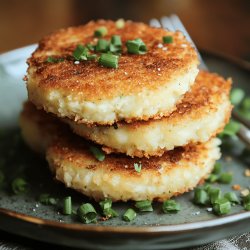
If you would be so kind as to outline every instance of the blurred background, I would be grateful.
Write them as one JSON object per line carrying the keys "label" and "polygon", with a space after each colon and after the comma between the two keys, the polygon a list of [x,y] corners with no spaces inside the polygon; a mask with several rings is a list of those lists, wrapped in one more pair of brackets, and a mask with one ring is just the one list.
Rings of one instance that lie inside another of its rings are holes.
{"label": "blurred background", "polygon": [[159,18],[162,16],[176,13],[181,19],[199,48],[222,53],[246,60],[250,62],[250,0],[41,0],[7,0],[9,1],[0,0],[0,53],[9,50],[37,42],[43,36],[56,29],[73,25],[83,24],[92,19],[105,18],[113,19],[122,18],[148,22],[152,17]]}

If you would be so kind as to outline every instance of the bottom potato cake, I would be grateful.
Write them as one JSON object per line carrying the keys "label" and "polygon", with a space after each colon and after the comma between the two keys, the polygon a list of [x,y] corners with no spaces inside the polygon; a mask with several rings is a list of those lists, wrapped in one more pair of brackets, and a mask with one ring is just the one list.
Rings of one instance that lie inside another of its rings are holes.
{"label": "bottom potato cake", "polygon": [[[34,150],[45,154],[50,167],[56,179],[62,182],[68,187],[72,188],[96,200],[100,200],[109,197],[114,201],[141,200],[155,200],[162,201],[191,190],[206,178],[212,170],[215,162],[220,156],[220,152],[219,148],[220,140],[216,138],[210,139],[207,143],[190,144],[183,147],[178,147],[173,150],[165,152],[161,157],[141,158],[133,158],[120,154],[112,154],[106,155],[104,161],[98,161],[92,154],[89,149],[91,143],[71,133],[65,124],[61,123],[58,119],[40,110],[38,110],[30,103],[26,103],[20,117],[20,124],[24,140]],[[134,166],[135,163],[141,165],[141,171],[137,172]]]}

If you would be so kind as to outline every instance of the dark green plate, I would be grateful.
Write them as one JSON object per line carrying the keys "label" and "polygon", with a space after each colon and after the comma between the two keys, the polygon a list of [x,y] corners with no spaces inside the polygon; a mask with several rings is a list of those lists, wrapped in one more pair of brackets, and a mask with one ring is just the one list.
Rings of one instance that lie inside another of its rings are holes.
{"label": "dark green plate", "polygon": [[[203,244],[232,235],[249,231],[250,212],[243,211],[242,206],[234,206],[230,215],[218,217],[205,209],[193,205],[191,201],[193,193],[191,192],[177,198],[182,208],[178,214],[162,214],[161,209],[161,204],[155,203],[153,213],[138,214],[137,218],[131,223],[123,222],[121,217],[88,225],[81,224],[73,217],[60,215],[60,202],[57,207],[41,205],[37,200],[39,194],[47,192],[60,199],[67,195],[72,196],[75,207],[89,200],[74,191],[67,189],[61,184],[54,182],[50,174],[45,161],[34,154],[27,148],[20,138],[17,122],[22,103],[26,98],[25,83],[21,80],[25,73],[25,61],[35,46],[31,46],[0,55],[0,125],[4,132],[1,138],[0,154],[7,156],[7,175],[10,179],[21,174],[17,171],[22,170],[29,182],[31,187],[29,192],[25,195],[16,196],[7,188],[0,192],[0,229],[23,236],[42,241],[64,245],[94,249],[169,249]],[[249,187],[250,179],[244,176],[244,172],[248,163],[242,160],[243,145],[239,141],[235,140],[230,142],[231,146],[224,150],[221,162],[225,171],[230,171],[234,173],[233,183],[239,184],[243,187]],[[250,76],[248,70],[224,59],[210,55],[204,54],[205,59],[210,69],[227,77],[231,76],[234,80],[235,85],[244,88],[250,95]],[[118,203],[113,206],[122,215],[125,210],[133,205],[132,203]],[[223,191],[231,191],[231,185],[219,185]],[[233,160],[227,161],[229,155]]]}

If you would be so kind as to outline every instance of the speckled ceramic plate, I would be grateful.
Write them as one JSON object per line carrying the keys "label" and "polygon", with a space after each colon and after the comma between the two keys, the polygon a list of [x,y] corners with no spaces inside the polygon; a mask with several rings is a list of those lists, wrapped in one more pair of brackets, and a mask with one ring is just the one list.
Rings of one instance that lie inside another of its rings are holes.
{"label": "speckled ceramic plate", "polygon": [[[106,221],[100,221],[96,224],[87,225],[81,224],[73,217],[60,215],[60,203],[56,206],[47,206],[39,204],[37,200],[39,194],[47,192],[60,199],[66,195],[71,194],[75,208],[88,199],[76,192],[67,189],[61,184],[54,182],[48,170],[46,162],[30,151],[21,140],[18,128],[18,117],[23,101],[27,98],[25,86],[22,80],[26,68],[25,61],[35,46],[30,46],[0,55],[0,124],[2,131],[0,149],[0,164],[7,166],[8,179],[24,173],[30,184],[30,190],[27,194],[18,196],[12,194],[8,188],[4,188],[0,193],[0,229],[37,240],[69,246],[82,247],[89,249],[170,249],[202,244],[249,230],[250,212],[243,211],[242,206],[234,206],[229,216],[217,217],[205,209],[192,204],[192,192],[177,198],[182,208],[178,214],[162,214],[160,204],[154,203],[154,213],[138,214],[137,218],[131,223],[124,222],[120,217]],[[243,146],[239,141],[235,140],[228,147],[223,150],[222,164],[225,171],[230,171],[234,173],[233,183],[239,184],[243,187],[248,187],[250,183],[249,179],[243,175],[247,165],[247,156],[242,158]],[[235,85],[244,88],[250,95],[250,78],[249,71],[233,63],[215,56],[204,54],[205,59],[210,69],[227,77],[230,76],[234,79]],[[133,204],[130,203],[119,203],[114,205],[115,209],[122,215],[125,210]],[[231,191],[231,185],[219,185],[223,191]],[[7,156],[8,160],[4,163],[1,159]]]}

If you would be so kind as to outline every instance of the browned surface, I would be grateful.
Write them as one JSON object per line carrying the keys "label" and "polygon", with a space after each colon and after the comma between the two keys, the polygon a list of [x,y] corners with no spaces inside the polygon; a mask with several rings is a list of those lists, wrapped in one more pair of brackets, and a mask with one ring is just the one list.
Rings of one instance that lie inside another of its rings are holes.
{"label": "browned surface", "polygon": [[[137,23],[127,22],[123,29],[117,29],[114,22],[110,21],[89,22],[87,25],[61,30],[46,37],[39,43],[39,47],[28,61],[30,67],[36,69],[36,73],[29,76],[29,78],[34,78],[39,82],[37,91],[41,92],[55,89],[61,91],[67,95],[68,93],[73,94],[78,101],[95,101],[109,99],[134,93],[138,93],[146,89],[152,90],[156,89],[181,74],[185,74],[190,66],[197,63],[197,57],[195,52],[180,33],[168,32],[162,29],[153,28],[141,23]],[[85,44],[89,43],[96,44],[96,40],[93,34],[96,29],[101,26],[106,26],[108,30],[108,35],[104,38],[109,40],[113,34],[121,35],[123,45],[126,41],[140,37],[147,44],[148,52],[144,55],[131,55],[126,52],[125,45],[123,48],[123,53],[119,60],[119,69],[112,69],[100,66],[97,61],[84,61],[77,65],[75,64],[72,54],[78,43]],[[162,36],[171,35],[174,39],[174,43],[166,45],[167,52],[156,46],[162,42]],[[48,52],[61,58],[65,58],[65,61],[60,63],[47,63]],[[185,48],[180,45],[187,44]],[[29,85],[29,79],[27,84]]]}

